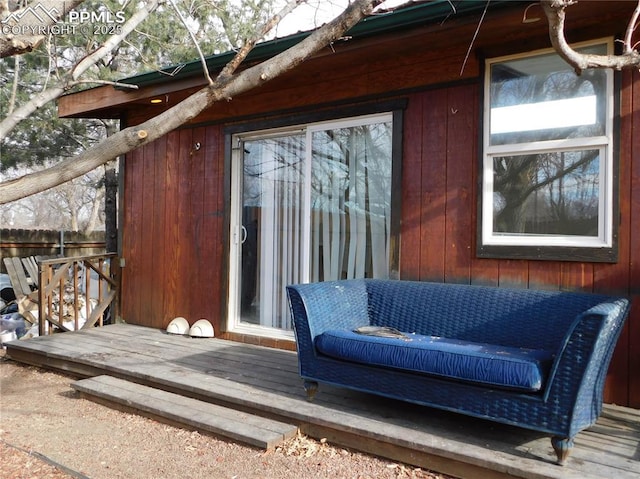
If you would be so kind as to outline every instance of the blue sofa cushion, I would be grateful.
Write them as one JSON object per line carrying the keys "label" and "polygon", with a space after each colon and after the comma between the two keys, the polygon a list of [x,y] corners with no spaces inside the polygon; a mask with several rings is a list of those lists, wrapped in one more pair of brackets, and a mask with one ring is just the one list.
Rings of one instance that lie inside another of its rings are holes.
{"label": "blue sofa cushion", "polygon": [[380,337],[360,334],[350,330],[327,330],[316,338],[315,345],[319,352],[333,358],[371,365],[380,366],[433,375],[527,392],[539,391],[542,387],[552,359],[552,353],[546,351],[502,346],[407,333],[403,333],[405,337]]}

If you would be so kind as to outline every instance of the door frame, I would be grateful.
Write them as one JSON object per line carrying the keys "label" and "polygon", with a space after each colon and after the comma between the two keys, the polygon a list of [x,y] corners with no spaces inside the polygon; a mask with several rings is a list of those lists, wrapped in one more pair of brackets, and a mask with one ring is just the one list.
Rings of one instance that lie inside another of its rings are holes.
{"label": "door frame", "polygon": [[285,133],[318,125],[323,123],[336,124],[367,116],[373,117],[388,114],[392,115],[392,183],[391,200],[392,205],[389,268],[389,278],[399,279],[400,241],[400,227],[402,212],[401,200],[403,132],[403,115],[408,103],[406,97],[370,104],[357,105],[311,113],[302,113],[266,120],[249,121],[245,123],[230,125],[224,129],[225,139],[225,215],[226,230],[224,248],[223,269],[226,274],[227,283],[223,296],[224,300],[221,306],[221,314],[224,319],[223,323],[225,332],[284,340],[294,340],[294,332],[257,325],[244,325],[237,321],[238,301],[231,301],[231,298],[238,298],[238,263],[234,269],[232,262],[241,260],[239,254],[232,257],[234,233],[232,226],[238,214],[238,202],[234,203],[231,197],[239,191],[240,174],[235,178],[232,172],[240,151],[239,139],[263,138],[267,136],[281,136]]}

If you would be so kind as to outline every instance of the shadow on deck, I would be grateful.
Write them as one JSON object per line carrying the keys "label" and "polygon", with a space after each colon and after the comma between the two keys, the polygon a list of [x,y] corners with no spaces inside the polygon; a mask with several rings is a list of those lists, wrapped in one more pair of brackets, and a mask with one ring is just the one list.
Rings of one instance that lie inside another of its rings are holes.
{"label": "shadow on deck", "polygon": [[295,353],[215,339],[201,339],[169,335],[159,330],[129,325],[114,325],[12,342],[7,345],[7,356],[16,361],[86,377],[109,375],[189,397],[296,425],[303,433],[351,448],[463,478],[577,478],[620,479],[640,477],[640,411],[607,405],[597,425],[577,435],[573,452],[565,466],[558,466],[548,437],[536,432],[334,387],[322,385],[313,403],[308,402],[299,377]]}

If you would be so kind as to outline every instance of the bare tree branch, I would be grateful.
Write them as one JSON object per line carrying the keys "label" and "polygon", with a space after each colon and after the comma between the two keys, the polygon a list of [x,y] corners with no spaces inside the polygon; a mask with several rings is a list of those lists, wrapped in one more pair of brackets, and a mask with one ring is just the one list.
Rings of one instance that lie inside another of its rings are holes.
{"label": "bare tree branch", "polygon": [[[490,1],[491,0],[487,0],[484,9],[473,36],[464,59],[460,72],[460,76],[462,76],[463,72],[476,39],[479,33],[480,29],[485,17],[489,7]],[[450,3],[451,6],[455,14],[455,7]]]}
{"label": "bare tree branch", "polygon": [[218,76],[218,80],[231,76],[237,69],[259,40],[265,36],[269,31],[279,24],[281,20],[298,6],[307,0],[290,0],[283,8],[258,29],[252,37],[246,40],[244,44],[239,50],[234,57],[222,70]]}
{"label": "bare tree branch", "polygon": [[16,101],[20,76],[20,60],[21,62],[20,56],[14,56],[14,71],[12,88],[7,111],[7,115],[11,115],[14,110]]}
{"label": "bare tree branch", "polygon": [[633,34],[636,28],[638,20],[640,16],[640,1],[639,1],[629,22],[626,33],[624,42],[625,46],[625,51],[632,51],[636,48],[632,43]]}
{"label": "bare tree branch", "polygon": [[118,34],[114,34],[97,49],[78,63],[72,70],[72,79],[75,80],[89,68],[94,65],[112,51],[152,13],[160,6],[164,4],[166,0],[147,0],[143,5],[138,8],[135,12],[122,26]]}
{"label": "bare tree branch", "polygon": [[186,20],[174,0],[169,0],[170,5],[171,4],[186,30],[190,37],[195,47],[202,65],[205,78],[210,86],[213,82],[210,76],[208,70],[205,59],[199,44],[193,33],[189,27]]}
{"label": "bare tree branch", "polygon": [[124,83],[116,81],[103,80],[93,79],[88,79],[82,80],[83,79],[73,82],[74,86],[80,84],[103,85],[110,85],[115,87],[120,88],[135,90],[139,89],[138,85],[134,85],[129,83]]}
{"label": "bare tree branch", "polygon": [[70,72],[65,75],[57,85],[48,88],[32,97],[29,101],[18,108],[0,122],[0,139],[4,138],[18,124],[47,103],[58,98],[71,88],[81,83],[78,78],[120,44],[124,39],[128,35],[165,1],[163,0],[148,0],[123,24],[119,33],[112,36],[96,50],[85,57],[72,68]]}
{"label": "bare tree branch", "polygon": [[336,40],[363,18],[371,14],[373,10],[383,0],[354,0],[342,14],[316,31],[294,46],[272,58],[230,77],[219,77],[213,84],[198,91],[173,107],[142,124],[124,129],[75,157],[59,163],[53,167],[0,184],[0,205],[54,187],[90,171],[119,155],[123,154],[157,139],[194,118],[205,109],[209,108],[217,102],[230,100],[234,96],[252,89],[294,68],[325,46]]}
{"label": "bare tree branch", "polygon": [[548,20],[550,40],[554,48],[563,59],[573,67],[578,75],[587,68],[610,68],[618,70],[626,68],[638,68],[640,64],[640,55],[631,44],[631,38],[637,24],[640,8],[640,0],[638,0],[638,6],[628,25],[623,54],[617,55],[605,55],[583,54],[575,51],[566,41],[564,28],[565,24],[566,8],[576,3],[576,0],[542,0],[541,4]]}
{"label": "bare tree branch", "polygon": [[3,20],[0,36],[0,58],[22,54],[31,51],[41,43],[46,36],[47,28],[54,25],[70,11],[85,0],[40,0],[36,5],[42,11],[46,11],[47,15],[42,15],[43,22],[35,22],[36,17],[28,10],[35,7],[28,6],[14,11]]}

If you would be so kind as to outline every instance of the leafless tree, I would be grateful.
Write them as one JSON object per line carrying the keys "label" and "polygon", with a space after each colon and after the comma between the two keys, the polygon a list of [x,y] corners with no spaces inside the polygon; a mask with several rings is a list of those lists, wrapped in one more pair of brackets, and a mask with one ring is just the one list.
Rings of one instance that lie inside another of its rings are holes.
{"label": "leafless tree", "polygon": [[[189,121],[204,110],[221,101],[227,101],[239,94],[255,88],[292,69],[323,47],[338,39],[350,28],[372,12],[383,0],[355,0],[337,17],[294,46],[272,58],[245,70],[239,71],[240,65],[259,40],[279,23],[281,18],[304,0],[291,0],[284,9],[263,25],[238,51],[234,59],[209,84],[169,110],[137,126],[124,129],[67,161],[63,161],[52,167],[23,177],[0,184],[0,205],[56,186],[82,175],[118,156],[156,139]],[[640,56],[633,41],[633,35],[640,13],[640,3],[629,22],[622,55],[612,56],[586,55],[577,52],[570,47],[564,36],[565,10],[576,2],[572,0],[542,0],[541,3],[548,19],[550,39],[557,52],[579,72],[589,68],[637,68],[640,63]],[[43,36],[0,35],[0,57],[16,55],[29,51],[43,41]],[[60,18],[80,4],[83,0],[41,0],[39,4],[48,8],[58,8]],[[5,18],[8,11],[8,1],[0,0],[0,18]],[[157,5],[160,1],[148,0],[147,5]],[[73,83],[79,80],[72,74],[68,80]],[[100,54],[97,50],[91,60],[98,59]],[[49,19],[49,25],[56,21]],[[20,19],[14,23],[19,26]]]}
{"label": "leafless tree", "polygon": [[0,204],[12,201],[54,187],[88,172],[120,155],[154,140],[184,124],[217,102],[231,100],[234,96],[257,87],[294,68],[323,47],[340,38],[346,31],[372,12],[377,5],[381,4],[383,0],[355,0],[338,17],[320,28],[294,46],[274,57],[250,68],[238,72],[240,65],[259,40],[278,24],[281,19],[303,0],[291,0],[279,13],[275,15],[259,29],[253,37],[249,38],[232,59],[211,83],[173,107],[153,118],[139,125],[122,130],[69,160],[63,161],[50,168],[13,180],[0,184]]}
{"label": "leafless tree", "polygon": [[579,53],[570,46],[565,37],[565,24],[567,8],[577,3],[577,0],[541,0],[541,4],[546,15],[549,27],[549,34],[552,45],[561,57],[575,69],[578,74],[589,68],[610,68],[618,70],[630,68],[637,68],[640,64],[640,55],[634,42],[633,35],[637,26],[640,15],[640,0],[628,24],[623,42],[623,50],[621,54],[615,55],[596,55]]}

